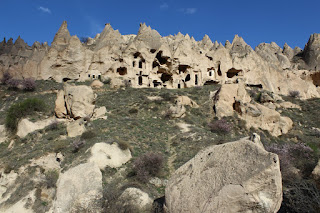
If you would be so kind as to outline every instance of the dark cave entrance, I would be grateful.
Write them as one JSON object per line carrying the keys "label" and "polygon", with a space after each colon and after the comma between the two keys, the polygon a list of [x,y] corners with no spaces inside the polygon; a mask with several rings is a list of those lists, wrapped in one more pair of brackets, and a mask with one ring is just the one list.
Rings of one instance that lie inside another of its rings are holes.
{"label": "dark cave entrance", "polygon": [[[117,69],[117,71],[119,74],[120,75],[126,75],[127,73],[127,68],[125,67],[121,67]],[[94,78],[94,77],[93,76],[93,78]]]}
{"label": "dark cave entrance", "polygon": [[230,78],[235,77],[233,76],[238,76],[238,73],[242,72],[242,70],[238,70],[234,68],[232,68],[228,70],[227,73],[227,77]]}

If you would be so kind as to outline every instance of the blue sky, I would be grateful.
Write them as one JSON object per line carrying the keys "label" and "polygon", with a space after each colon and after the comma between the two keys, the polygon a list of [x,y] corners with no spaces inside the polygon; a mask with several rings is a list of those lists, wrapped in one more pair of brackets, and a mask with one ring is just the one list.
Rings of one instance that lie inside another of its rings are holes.
{"label": "blue sky", "polygon": [[275,41],[281,47],[286,41],[291,47],[298,46],[303,48],[311,33],[320,33],[320,0],[314,0],[232,0],[212,1],[199,0],[195,1],[183,0],[69,0],[1,0],[0,27],[0,39],[12,37],[16,39],[19,35],[30,45],[35,41],[51,43],[63,20],[67,21],[71,35],[86,36],[92,37],[101,32],[105,23],[109,23],[122,34],[136,34],[139,28],[139,24],[143,22],[155,29],[163,36],[180,32],[194,36],[196,40],[201,40],[204,35],[208,34],[212,40],[216,40],[224,44],[227,39],[231,41],[236,33],[254,48],[258,43]]}

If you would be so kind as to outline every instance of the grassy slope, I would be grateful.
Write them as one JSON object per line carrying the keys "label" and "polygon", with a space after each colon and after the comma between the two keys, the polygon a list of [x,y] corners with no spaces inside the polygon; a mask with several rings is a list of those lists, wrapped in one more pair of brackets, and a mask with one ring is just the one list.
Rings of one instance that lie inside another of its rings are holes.
{"label": "grassy slope", "polygon": [[[272,143],[297,142],[304,142],[314,149],[318,159],[319,153],[319,139],[309,128],[314,127],[320,127],[319,115],[320,100],[318,99],[304,101],[290,100],[302,106],[302,111],[293,109],[283,110],[283,114],[289,116],[294,122],[294,128],[286,135],[277,138],[270,136],[267,132],[259,130],[245,130],[242,122],[238,120],[237,116],[226,119],[234,125],[231,133],[227,135],[212,133],[207,126],[208,122],[213,119],[210,108],[209,93],[218,89],[218,85],[199,87],[178,90],[156,89],[136,89],[132,88],[112,90],[107,86],[97,91],[98,97],[96,101],[96,107],[105,106],[108,112],[108,119],[91,121],[87,128],[96,134],[87,140],[85,146],[76,153],[72,152],[73,148],[71,144],[74,139],[59,139],[67,133],[65,127],[60,125],[58,128],[42,130],[30,134],[24,139],[12,138],[16,140],[14,149],[10,150],[7,149],[9,142],[0,144],[0,161],[11,169],[17,169],[21,166],[27,164],[30,159],[42,156],[49,152],[63,152],[65,159],[62,165],[65,169],[85,161],[89,154],[87,150],[96,142],[110,142],[125,141],[129,143],[132,148],[133,159],[148,151],[159,152],[163,154],[167,162],[159,177],[168,178],[170,173],[190,159],[201,149],[207,146],[235,140],[248,135],[253,131],[260,134],[265,145]],[[62,85],[51,82],[42,81],[37,83],[37,91],[32,93],[7,91],[2,86],[0,92],[2,99],[0,106],[3,110],[0,114],[0,125],[4,122],[5,112],[12,103],[16,102],[16,98],[20,101],[30,97],[37,97],[45,100],[49,107],[47,115],[53,115],[55,94],[45,92],[54,89],[62,88]],[[176,119],[170,119],[164,118],[163,114],[173,102],[174,98],[179,95],[187,95],[201,107],[192,109],[187,106],[187,114],[184,118]],[[126,184],[136,184],[137,180],[129,175],[132,168],[132,160],[123,166],[126,170],[124,177]],[[161,196],[164,188],[157,188],[148,184],[143,186],[151,191],[154,196]],[[190,132],[184,133],[175,125],[180,122],[190,124]],[[119,170],[113,169],[106,169],[103,174],[106,180]],[[161,96],[163,101],[150,101],[147,96]],[[38,115],[31,119],[36,120],[44,117],[44,115]],[[9,93],[9,97],[4,96]]]}

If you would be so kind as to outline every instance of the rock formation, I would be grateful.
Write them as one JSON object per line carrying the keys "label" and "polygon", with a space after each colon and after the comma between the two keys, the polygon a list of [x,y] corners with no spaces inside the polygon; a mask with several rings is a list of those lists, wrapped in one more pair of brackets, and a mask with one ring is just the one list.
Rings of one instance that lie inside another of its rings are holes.
{"label": "rock formation", "polygon": [[256,137],[241,139],[241,140],[220,145],[215,145],[207,148],[201,151],[193,158],[177,170],[169,180],[165,191],[166,206],[169,212],[173,213],[180,212],[265,212],[275,213],[279,210],[282,199],[282,187],[279,160],[278,155],[265,151],[258,137]]}
{"label": "rock formation", "polygon": [[280,113],[275,110],[276,105],[268,101],[274,101],[271,97],[263,93],[260,98],[265,105],[251,101],[251,99],[245,88],[245,86],[242,82],[238,84],[228,84],[222,85],[220,89],[211,95],[212,107],[214,116],[221,118],[225,116],[233,116],[235,112],[242,119],[246,121],[246,126],[249,130],[251,127],[258,128],[269,131],[271,135],[277,136],[285,134],[292,128],[293,124],[292,120],[287,117],[281,116]]}
{"label": "rock formation", "polygon": [[[319,90],[315,88],[315,84],[314,70],[319,71],[320,45],[319,34],[313,34],[303,51],[297,47],[293,49],[286,44],[281,49],[275,42],[259,44],[254,50],[240,37],[236,35],[231,44],[228,40],[224,46],[217,42],[213,42],[206,34],[201,41],[196,41],[192,36],[180,34],[163,37],[155,30],[142,23],[137,35],[121,35],[118,30],[114,30],[110,24],[106,24],[104,30],[94,38],[89,38],[86,43],[81,43],[77,36],[71,36],[67,27],[67,23],[64,21],[56,34],[50,47],[46,44],[35,43],[30,48],[20,37],[13,43],[13,39],[5,40],[0,43],[0,73],[9,72],[18,77],[32,77],[36,79],[52,79],[58,82],[72,80],[82,81],[100,79],[111,79],[111,86],[118,87],[126,83],[134,87],[181,88],[220,83],[234,83],[241,78],[248,86],[258,86],[273,92],[287,95],[290,90],[298,90],[303,98],[319,97]],[[300,88],[296,84],[305,85]]]}

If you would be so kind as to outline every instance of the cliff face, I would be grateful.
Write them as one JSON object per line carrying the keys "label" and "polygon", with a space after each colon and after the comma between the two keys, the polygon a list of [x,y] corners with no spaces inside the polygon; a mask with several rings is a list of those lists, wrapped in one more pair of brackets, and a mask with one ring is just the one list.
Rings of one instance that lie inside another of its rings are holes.
{"label": "cliff face", "polygon": [[[113,87],[118,87],[128,81],[132,87],[182,88],[219,83],[236,83],[240,78],[248,85],[262,87],[270,91],[286,95],[291,90],[298,90],[303,98],[319,97],[319,93],[312,81],[311,75],[320,70],[320,39],[319,34],[312,34],[303,52],[300,48],[293,49],[285,44],[283,49],[273,42],[269,44],[264,43],[257,46],[254,51],[241,37],[236,35],[231,44],[228,40],[225,45],[214,42],[207,35],[200,41],[196,41],[193,37],[179,33],[174,36],[161,37],[159,33],[142,23],[137,35],[121,35],[118,31],[113,29],[110,24],[106,24],[105,29],[94,38],[89,38],[87,43],[81,43],[77,36],[71,36],[67,27],[67,23],[63,22],[55,36],[51,46],[37,42],[30,47],[20,37],[13,43],[12,39],[0,43],[0,73],[8,72],[17,77],[32,77],[38,79],[52,79],[59,82],[70,80],[82,81],[99,78],[104,79],[111,78]],[[297,84],[304,85],[297,88]]]}

